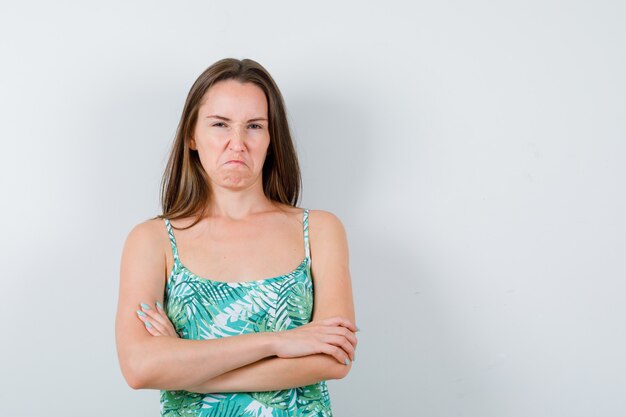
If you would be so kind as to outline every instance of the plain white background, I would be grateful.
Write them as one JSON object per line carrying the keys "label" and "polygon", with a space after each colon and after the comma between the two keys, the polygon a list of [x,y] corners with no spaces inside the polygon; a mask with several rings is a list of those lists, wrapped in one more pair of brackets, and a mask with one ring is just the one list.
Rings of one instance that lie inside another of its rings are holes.
{"label": "plain white background", "polygon": [[129,389],[122,377],[115,350],[114,327],[121,249],[131,227],[159,213],[159,183],[186,95],[195,78],[209,65],[222,57],[253,58],[269,69],[284,94],[305,178],[301,207],[332,211],[342,219],[348,234],[359,337],[358,357],[347,379],[328,382],[335,416],[524,417],[623,416],[626,409],[626,325],[625,117],[626,105],[626,7],[619,1],[496,1],[413,2],[139,1],[76,2],[3,2],[0,8],[0,139],[2,323],[0,398],[3,416],[158,416],[158,391]]}

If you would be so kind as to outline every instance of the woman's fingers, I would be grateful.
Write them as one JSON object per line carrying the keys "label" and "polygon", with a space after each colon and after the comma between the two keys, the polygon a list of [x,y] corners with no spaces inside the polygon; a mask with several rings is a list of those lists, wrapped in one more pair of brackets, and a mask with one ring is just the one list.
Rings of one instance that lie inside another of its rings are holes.
{"label": "woman's fingers", "polygon": [[159,301],[157,301],[156,306],[143,303],[140,304],[141,309],[137,311],[139,319],[143,321],[149,333],[154,336],[166,336],[179,337],[176,331]]}
{"label": "woman's fingers", "polygon": [[142,312],[143,311],[138,310],[137,312],[139,320],[143,321],[146,328],[151,335],[157,336],[164,335],[164,329],[163,325],[158,322],[151,317]]}
{"label": "woman's fingers", "polygon": [[355,357],[355,351],[358,341],[355,332],[351,331],[350,328],[357,328],[350,321],[340,317],[331,317],[333,318],[324,319],[308,323],[290,331],[301,332],[307,333],[314,337],[316,348],[320,352],[326,353],[333,356],[339,363],[346,364],[346,359],[354,361]]}
{"label": "woman's fingers", "polygon": [[160,303],[157,300],[157,306],[149,305],[145,303],[141,303],[141,309],[149,318],[152,324],[159,323],[163,328],[168,326],[167,325],[168,320],[165,316],[165,314],[162,308],[158,308]]}
{"label": "woman's fingers", "polygon": [[341,348],[327,343],[323,344],[322,352],[331,356],[335,358],[338,362],[342,364],[347,365],[349,360],[349,355]]}
{"label": "woman's fingers", "polygon": [[328,343],[334,346],[329,349],[332,355],[342,364],[346,364],[346,359],[355,360],[355,351],[358,341],[355,333],[359,330],[357,326],[349,320],[340,316],[335,316],[321,321],[321,323],[331,326],[326,328],[328,335],[324,340],[327,344]]}
{"label": "woman's fingers", "polygon": [[331,325],[337,325],[342,326],[352,331],[353,332],[358,332],[359,330],[357,326],[351,321],[343,317],[339,316],[335,316],[330,318],[324,319],[320,321],[322,324]]}
{"label": "woman's fingers", "polygon": [[323,332],[327,335],[333,335],[340,336],[339,338],[323,339],[328,343],[332,343],[344,350],[345,354],[349,356],[351,360],[354,360],[355,351],[358,341],[355,331],[350,330],[353,329],[358,329],[356,325],[346,318],[339,316],[333,317],[309,323],[310,326],[314,323],[323,326]]}
{"label": "woman's fingers", "polygon": [[137,309],[137,314],[139,319],[143,322],[145,327],[148,332],[154,336],[156,336],[160,335],[160,332],[156,329],[152,323],[150,318],[141,311]]}
{"label": "woman's fingers", "polygon": [[340,326],[333,326],[328,328],[328,333],[345,337],[350,343],[355,349],[358,342],[358,340],[356,334],[348,329],[344,327]]}
{"label": "woman's fingers", "polygon": [[150,321],[152,317],[147,316],[142,310],[138,310],[136,311],[138,319],[143,322],[147,330],[148,328],[149,333],[153,333],[149,330],[153,327]]}
{"label": "woman's fingers", "polygon": [[346,357],[353,361],[354,357],[355,348],[349,340],[342,336],[338,335],[328,335],[324,337],[324,342],[330,344],[339,348],[343,351],[343,355],[339,358],[340,362],[344,363]]}

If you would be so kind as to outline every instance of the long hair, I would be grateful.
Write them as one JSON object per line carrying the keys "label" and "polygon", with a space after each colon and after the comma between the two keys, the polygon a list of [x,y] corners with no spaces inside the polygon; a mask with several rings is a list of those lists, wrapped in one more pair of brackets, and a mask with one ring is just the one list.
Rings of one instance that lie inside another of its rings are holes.
{"label": "long hair", "polygon": [[284,101],[279,89],[267,70],[254,60],[226,58],[216,62],[206,69],[196,80],[189,91],[162,179],[160,198],[163,213],[155,218],[175,219],[190,216],[196,216],[195,220],[189,227],[197,224],[206,213],[209,205],[211,196],[210,181],[200,162],[198,152],[189,147],[190,138],[197,121],[199,108],[206,93],[217,82],[231,79],[246,83],[252,83],[261,88],[267,98],[270,142],[262,170],[263,191],[268,199],[295,207],[299,200],[302,182],[298,159],[289,129]]}

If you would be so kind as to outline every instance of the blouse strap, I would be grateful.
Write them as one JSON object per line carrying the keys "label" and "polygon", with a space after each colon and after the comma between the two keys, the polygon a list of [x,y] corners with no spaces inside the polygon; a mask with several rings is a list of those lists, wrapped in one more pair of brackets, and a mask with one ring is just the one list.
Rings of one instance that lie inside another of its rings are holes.
{"label": "blouse strap", "polygon": [[179,260],[178,251],[175,238],[173,233],[173,229],[169,219],[165,218],[164,217],[164,222],[165,222],[168,233],[174,259],[176,263],[177,263],[181,262]]}
{"label": "blouse strap", "polygon": [[304,209],[303,215],[303,219],[304,239],[305,247],[306,259],[310,261],[310,255],[309,236],[308,217],[309,211],[308,209]]}

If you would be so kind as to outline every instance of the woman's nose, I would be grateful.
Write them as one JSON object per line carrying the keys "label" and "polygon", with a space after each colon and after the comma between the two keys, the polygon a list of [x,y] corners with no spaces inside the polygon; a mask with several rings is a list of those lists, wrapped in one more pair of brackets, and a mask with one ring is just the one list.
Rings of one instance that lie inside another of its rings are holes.
{"label": "woman's nose", "polygon": [[243,150],[244,146],[244,142],[243,133],[238,129],[234,129],[231,136],[230,141],[230,149],[235,150]]}

